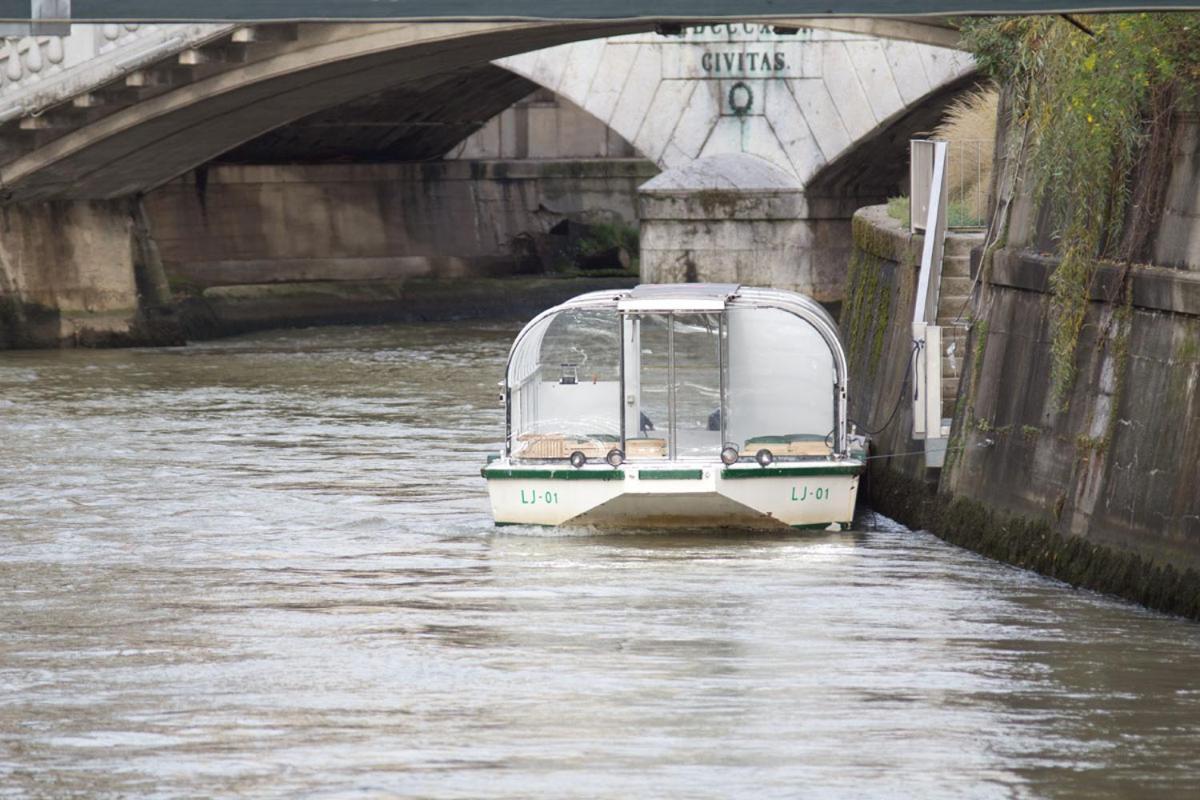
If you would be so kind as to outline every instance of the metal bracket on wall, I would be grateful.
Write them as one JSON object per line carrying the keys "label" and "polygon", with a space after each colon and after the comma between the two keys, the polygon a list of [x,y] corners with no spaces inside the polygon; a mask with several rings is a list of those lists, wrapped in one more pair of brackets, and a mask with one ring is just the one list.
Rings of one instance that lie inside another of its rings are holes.
{"label": "metal bracket on wall", "polygon": [[921,263],[912,323],[915,362],[913,372],[913,439],[926,441],[926,467],[939,469],[944,458],[944,434],[941,416],[942,391],[941,344],[941,329],[937,324],[937,313],[947,221],[946,198],[946,168],[948,144],[942,141],[912,141],[911,203],[913,231],[919,230],[918,215],[923,212],[924,237]]}

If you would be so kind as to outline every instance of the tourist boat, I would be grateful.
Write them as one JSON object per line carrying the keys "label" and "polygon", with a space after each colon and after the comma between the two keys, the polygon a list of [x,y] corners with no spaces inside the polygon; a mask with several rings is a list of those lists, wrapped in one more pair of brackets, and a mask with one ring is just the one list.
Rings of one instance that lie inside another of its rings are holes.
{"label": "tourist boat", "polygon": [[602,528],[827,528],[852,521],[860,476],[865,466],[865,440],[848,433],[846,413],[847,363],[834,320],[816,301],[791,292],[721,284],[663,284],[585,294],[541,313],[520,332],[510,350],[503,388],[506,425],[504,448],[483,468],[496,525],[591,526]]}

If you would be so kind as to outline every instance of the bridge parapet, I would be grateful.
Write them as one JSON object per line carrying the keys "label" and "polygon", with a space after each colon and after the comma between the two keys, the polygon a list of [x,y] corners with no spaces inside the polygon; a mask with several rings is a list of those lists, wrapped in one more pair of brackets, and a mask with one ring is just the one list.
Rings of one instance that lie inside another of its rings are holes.
{"label": "bridge parapet", "polygon": [[86,97],[94,90],[118,80],[138,70],[233,32],[237,26],[225,24],[116,24],[94,25],[76,24],[67,36],[32,36],[9,41],[0,53],[0,123],[28,116],[35,116],[52,107],[83,97],[76,105],[89,108],[94,100]]}

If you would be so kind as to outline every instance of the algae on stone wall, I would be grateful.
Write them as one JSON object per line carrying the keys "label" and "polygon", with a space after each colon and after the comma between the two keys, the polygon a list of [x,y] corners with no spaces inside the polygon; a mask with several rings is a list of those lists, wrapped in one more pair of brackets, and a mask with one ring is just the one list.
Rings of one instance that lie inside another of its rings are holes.
{"label": "algae on stone wall", "polygon": [[[875,229],[856,218],[853,224],[855,243],[848,268],[846,291],[841,314],[843,336],[847,343],[847,356],[852,365],[865,365],[866,375],[875,375],[881,361],[890,324],[893,304],[893,287],[890,281],[883,279],[884,265],[892,259],[880,253],[892,254],[896,248],[896,242],[890,237],[878,237],[867,246],[859,245],[860,237],[864,238]],[[911,247],[904,246],[903,256],[911,256]]]}
{"label": "algae on stone wall", "polygon": [[733,218],[737,212],[738,204],[748,197],[744,194],[734,190],[712,189],[704,189],[695,192],[692,196],[693,200],[698,203],[709,219],[716,219]]}
{"label": "algae on stone wall", "polygon": [[1200,620],[1200,575],[1193,569],[1182,570],[1170,565],[1156,565],[1135,554],[1099,545],[1077,536],[1065,536],[1055,530],[1052,518],[1030,519],[991,510],[980,502],[935,491],[929,484],[906,477],[886,468],[872,468],[866,482],[874,509],[904,522],[910,527],[927,529],[945,540],[981,554],[1081,587],[1110,593],[1160,611]]}

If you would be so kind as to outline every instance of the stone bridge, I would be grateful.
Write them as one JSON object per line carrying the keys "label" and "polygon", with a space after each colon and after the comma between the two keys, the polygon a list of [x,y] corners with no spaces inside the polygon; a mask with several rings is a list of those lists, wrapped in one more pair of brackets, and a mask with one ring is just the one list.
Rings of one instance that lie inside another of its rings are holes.
{"label": "stone bridge", "polygon": [[[699,158],[734,152],[750,153],[766,159],[808,187],[815,178],[826,181],[836,163],[897,127],[890,138],[917,131],[920,125],[936,119],[942,107],[935,101],[959,88],[974,70],[971,58],[959,50],[863,35],[792,29],[749,23],[688,27],[677,37],[637,34],[574,43],[501,59],[497,64],[565,97],[613,129],[664,170],[685,166]],[[860,177],[880,169],[871,159],[864,159]]]}
{"label": "stone bridge", "polygon": [[[975,79],[972,59],[960,50],[854,32],[790,28],[752,23],[684,27],[677,37],[637,34],[567,44],[500,60],[497,64],[559,94],[607,125],[665,172],[642,188],[642,280],[660,282],[707,280],[791,288],[826,301],[840,301],[850,249],[850,219],[856,208],[885,200],[906,180],[908,139],[935,126],[947,102]],[[774,166],[772,171],[744,156],[754,156]]]}
{"label": "stone bridge", "polygon": [[[896,145],[935,116],[942,100],[969,80],[970,64],[962,54],[912,39],[946,40],[946,29],[896,21],[894,43],[860,33],[828,37],[781,33],[768,59],[736,35],[687,33],[677,40],[645,33],[648,22],[327,23],[238,26],[222,24],[73,26],[71,36],[10,39],[0,57],[0,213],[8,233],[0,239],[0,298],[9,306],[53,321],[52,338],[71,339],[84,330],[122,332],[146,301],[163,295],[161,270],[139,197],[224,154],[241,153],[251,162],[266,149],[275,164],[328,143],[328,129],[337,127],[341,152],[362,148],[365,161],[421,162],[439,158],[535,84],[550,86],[623,135],[667,169],[724,150],[761,156],[814,196],[875,196],[903,170]],[[682,55],[699,44],[714,51],[705,77]],[[862,31],[863,20],[822,22],[840,30]],[[824,216],[847,217],[857,199]]]}

